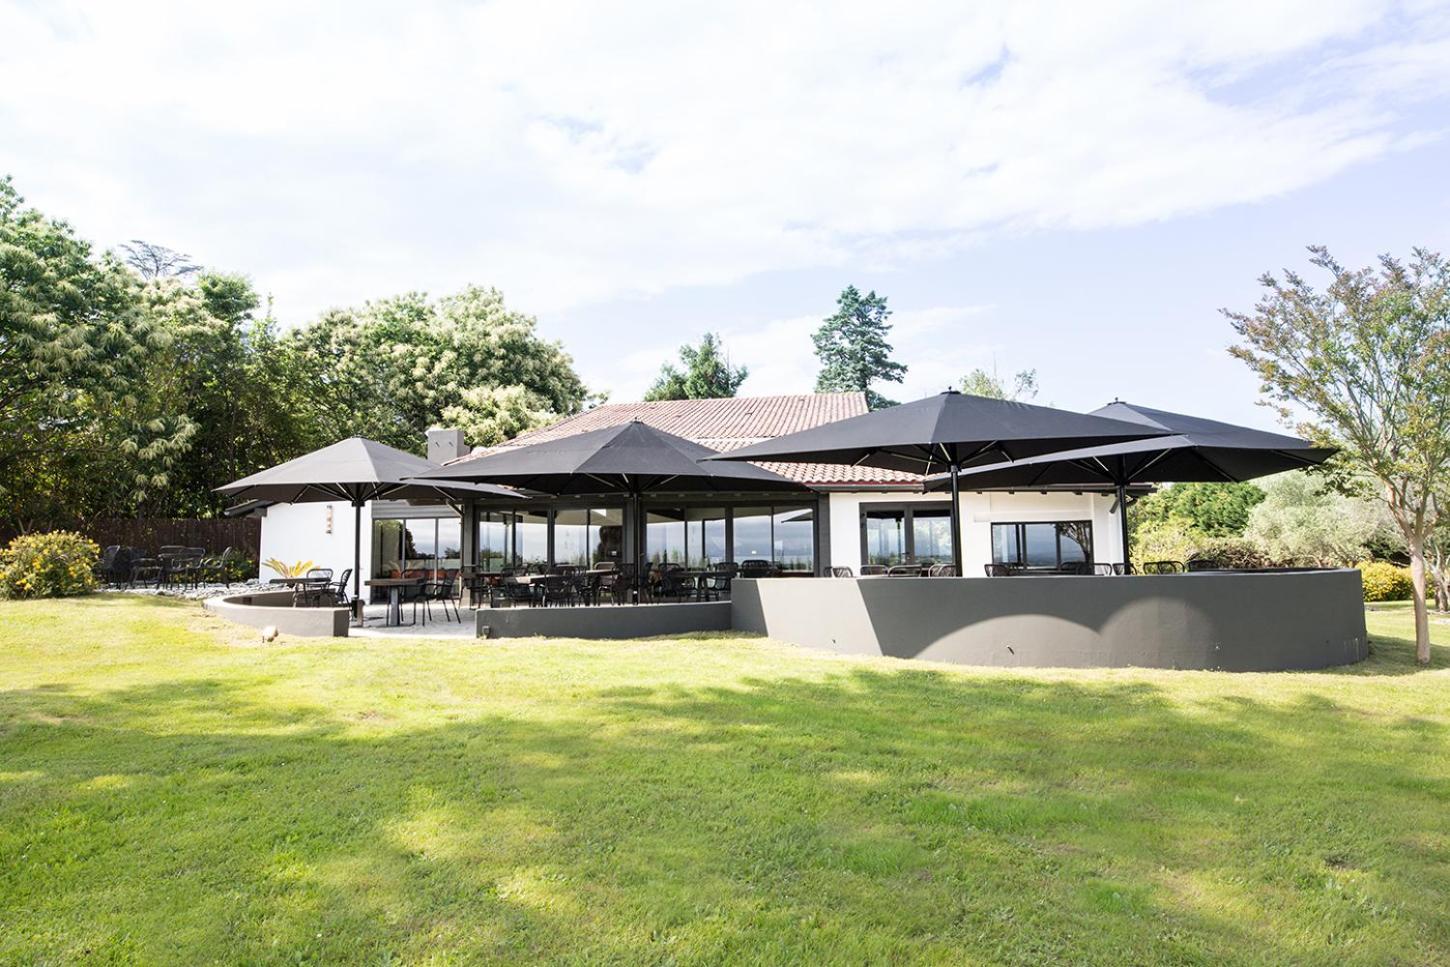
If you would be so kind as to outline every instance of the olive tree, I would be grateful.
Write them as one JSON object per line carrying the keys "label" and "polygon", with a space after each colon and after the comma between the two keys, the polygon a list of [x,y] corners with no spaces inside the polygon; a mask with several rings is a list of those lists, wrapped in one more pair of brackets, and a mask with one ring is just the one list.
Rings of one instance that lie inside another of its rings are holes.
{"label": "olive tree", "polygon": [[1261,277],[1264,292],[1251,313],[1223,310],[1243,341],[1230,351],[1253,369],[1286,422],[1302,413],[1301,430],[1317,441],[1341,448],[1341,458],[1372,480],[1405,540],[1410,558],[1418,662],[1430,662],[1429,624],[1426,606],[1427,544],[1436,528],[1439,509],[1436,494],[1444,491],[1450,456],[1450,267],[1439,254],[1416,248],[1408,262],[1382,255],[1377,267],[1347,270],[1322,247],[1311,247],[1311,263],[1329,275],[1322,291],[1293,271]]}

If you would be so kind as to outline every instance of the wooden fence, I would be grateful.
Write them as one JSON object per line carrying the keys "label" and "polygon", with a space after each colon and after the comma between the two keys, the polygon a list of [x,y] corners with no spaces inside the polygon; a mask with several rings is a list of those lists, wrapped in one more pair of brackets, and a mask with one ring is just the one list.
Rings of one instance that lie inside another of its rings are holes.
{"label": "wooden fence", "polygon": [[[77,530],[101,546],[120,545],[139,548],[152,552],[163,546],[174,545],[205,548],[209,554],[218,554],[228,547],[232,547],[254,562],[259,558],[261,525],[260,518],[183,519],[142,518],[136,519],[106,519],[58,525],[52,529]],[[0,547],[14,536],[0,528]]]}

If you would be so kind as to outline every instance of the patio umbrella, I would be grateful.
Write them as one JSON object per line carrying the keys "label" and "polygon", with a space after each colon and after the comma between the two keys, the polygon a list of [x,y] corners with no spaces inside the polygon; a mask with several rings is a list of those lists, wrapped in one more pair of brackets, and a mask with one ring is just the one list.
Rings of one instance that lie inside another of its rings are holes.
{"label": "patio umbrella", "polygon": [[625,495],[630,499],[635,514],[637,564],[642,563],[641,508],[643,495],[656,492],[778,492],[810,489],[778,474],[752,465],[718,463],[705,460],[718,452],[637,421],[532,444],[455,462],[420,475],[420,481],[458,480],[491,482],[561,496]]}
{"label": "patio umbrella", "polygon": [[351,437],[215,489],[219,492],[240,499],[292,503],[350,501],[355,511],[353,598],[357,602],[360,594],[360,546],[361,508],[372,499],[421,499],[471,493],[492,496],[519,497],[518,493],[504,488],[472,484],[451,485],[441,481],[413,479],[439,467],[435,463],[402,450],[360,437]]}
{"label": "patio umbrella", "polygon": [[[1117,495],[1125,565],[1128,561],[1127,488],[1132,485],[1171,482],[1239,482],[1279,472],[1320,464],[1335,452],[1333,448],[1318,448],[1299,438],[1247,428],[1208,419],[1115,401],[1091,414],[1162,431],[1169,435],[1099,447],[1083,448],[965,471],[962,482],[975,489],[1025,489],[1067,486],[1113,486]],[[945,489],[949,484],[945,475],[928,480],[927,490]]]}
{"label": "patio umbrella", "polygon": [[1014,461],[1072,447],[1093,446],[1164,435],[1168,430],[1051,408],[963,394],[950,390],[938,395],[768,440],[711,458],[717,461],[754,460],[785,462],[839,463],[925,474],[949,470],[952,489],[951,511],[954,563],[958,576],[962,574],[960,506],[957,478],[962,468],[1003,459]]}

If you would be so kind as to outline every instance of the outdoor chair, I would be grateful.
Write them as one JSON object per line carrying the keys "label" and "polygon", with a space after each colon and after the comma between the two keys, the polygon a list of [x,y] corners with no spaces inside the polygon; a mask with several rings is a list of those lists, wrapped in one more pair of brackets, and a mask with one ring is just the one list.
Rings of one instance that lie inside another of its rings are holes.
{"label": "outdoor chair", "polygon": [[987,577],[1007,577],[1017,575],[1021,573],[1021,569],[1013,565],[1002,563],[990,563],[984,565],[984,570]]}
{"label": "outdoor chair", "polygon": [[927,572],[927,576],[932,577],[949,577],[956,576],[956,570],[953,564],[932,564]]}
{"label": "outdoor chair", "polygon": [[698,596],[698,582],[696,576],[690,574],[681,568],[676,567],[662,572],[660,587],[660,594],[662,598],[680,600],[691,600]]}
{"label": "outdoor chair", "polygon": [[349,601],[349,594],[348,587],[354,570],[349,568],[344,570],[339,580],[328,586],[338,605],[347,605]]}
{"label": "outdoor chair", "polygon": [[1225,569],[1221,562],[1210,558],[1198,558],[1186,562],[1186,570],[1189,572],[1213,571]]}
{"label": "outdoor chair", "polygon": [[[418,599],[424,605],[424,619],[425,623],[432,618],[431,606],[435,603],[441,604],[444,620],[457,620],[461,624],[461,616],[457,604],[453,598],[452,583],[445,581],[427,581],[422,584]],[[449,618],[449,606],[453,607],[453,619]]]}
{"label": "outdoor chair", "polygon": [[166,575],[166,561],[159,557],[143,557],[133,561],[130,576],[130,585],[134,587],[138,584],[142,586],[152,584],[159,589]]}
{"label": "outdoor chair", "polygon": [[1164,560],[1146,562],[1141,565],[1140,574],[1155,575],[1181,573],[1185,571],[1184,563],[1177,561]]}
{"label": "outdoor chair", "polygon": [[773,562],[756,558],[751,558],[739,563],[739,575],[743,578],[762,578],[772,576],[774,568]]}
{"label": "outdoor chair", "polygon": [[897,577],[916,577],[922,575],[922,568],[918,565],[894,565],[887,570],[887,575]]}
{"label": "outdoor chair", "polygon": [[495,597],[500,602],[509,606],[525,605],[532,607],[539,603],[539,591],[532,582],[521,580],[513,574],[502,575],[493,589],[491,600]]}
{"label": "outdoor chair", "polygon": [[104,548],[99,558],[93,568],[93,574],[99,580],[106,583],[112,583],[112,573],[115,560],[122,548],[118,545],[111,545]]}
{"label": "outdoor chair", "polygon": [[861,576],[882,576],[887,573],[887,569],[885,565],[875,564],[866,564],[861,566],[860,570]]}
{"label": "outdoor chair", "polygon": [[1059,574],[1076,576],[1090,576],[1093,572],[1093,564],[1083,561],[1070,561],[1064,562],[1058,566],[1057,571]]}
{"label": "outdoor chair", "polygon": [[559,606],[573,604],[576,598],[574,583],[569,576],[562,574],[550,574],[544,576],[539,582],[533,582],[542,586],[542,602],[544,606]]}
{"label": "outdoor chair", "polygon": [[1099,576],[1111,576],[1117,573],[1117,568],[1120,566],[1110,563],[1095,563],[1093,566],[1093,574]]}
{"label": "outdoor chair", "polygon": [[698,592],[701,600],[721,600],[729,597],[731,584],[736,572],[735,566],[726,562],[721,562],[714,565],[711,570],[701,577],[698,583]]}
{"label": "outdoor chair", "polygon": [[836,578],[853,578],[854,574],[851,568],[846,566],[835,566],[830,569],[830,576]]}

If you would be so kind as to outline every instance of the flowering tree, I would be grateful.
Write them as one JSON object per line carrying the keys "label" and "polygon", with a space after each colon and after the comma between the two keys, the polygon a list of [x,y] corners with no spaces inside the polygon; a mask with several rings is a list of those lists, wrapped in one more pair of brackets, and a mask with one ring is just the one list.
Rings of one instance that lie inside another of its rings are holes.
{"label": "flowering tree", "polygon": [[1298,409],[1308,414],[1301,431],[1325,444],[1341,448],[1341,458],[1372,480],[1404,537],[1410,555],[1418,661],[1429,663],[1430,647],[1426,604],[1427,548],[1440,510],[1436,495],[1444,492],[1450,457],[1450,267],[1440,255],[1416,248],[1408,264],[1383,255],[1377,268],[1345,269],[1323,247],[1312,247],[1311,262],[1330,275],[1323,292],[1293,271],[1261,277],[1264,294],[1250,314],[1223,310],[1243,341],[1230,351],[1257,373],[1287,422]]}

